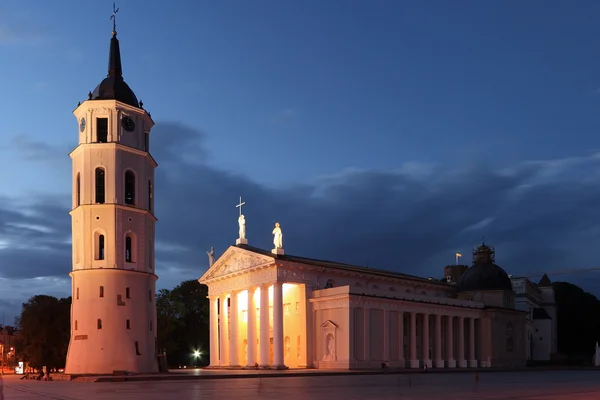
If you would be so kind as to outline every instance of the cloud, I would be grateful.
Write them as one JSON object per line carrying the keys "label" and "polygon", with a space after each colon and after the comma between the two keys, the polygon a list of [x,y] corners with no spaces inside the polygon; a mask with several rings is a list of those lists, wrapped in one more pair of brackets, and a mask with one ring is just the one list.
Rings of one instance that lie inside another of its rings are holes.
{"label": "cloud", "polygon": [[[203,145],[204,133],[176,123],[158,122],[152,133],[152,151],[160,165],[156,172],[157,266],[160,287],[171,287],[183,280],[198,278],[207,268],[206,250],[214,245],[218,255],[234,244],[237,234],[237,200],[241,194],[246,202],[247,235],[251,245],[268,249],[272,247],[272,226],[278,220],[284,232],[284,247],[289,254],[334,260],[424,276],[441,276],[445,264],[453,263],[456,251],[463,254],[467,263],[469,250],[479,244],[482,236],[495,247],[498,264],[514,275],[595,267],[598,258],[596,249],[600,239],[600,174],[600,157],[596,154],[559,160],[529,161],[501,169],[478,165],[452,166],[406,163],[391,172],[353,168],[306,183],[290,184],[284,188],[274,189],[243,176],[218,169],[206,161],[209,153]],[[27,297],[51,281],[55,292],[61,284],[68,295],[68,273],[71,265],[70,234],[70,194],[51,197],[39,192],[31,201],[0,198],[0,276],[12,282],[27,282],[27,290],[18,290],[19,295]],[[52,154],[48,147],[21,138],[13,143],[25,157]],[[562,280],[585,283],[584,288],[591,291],[598,283],[595,271],[583,275],[558,277]]]}

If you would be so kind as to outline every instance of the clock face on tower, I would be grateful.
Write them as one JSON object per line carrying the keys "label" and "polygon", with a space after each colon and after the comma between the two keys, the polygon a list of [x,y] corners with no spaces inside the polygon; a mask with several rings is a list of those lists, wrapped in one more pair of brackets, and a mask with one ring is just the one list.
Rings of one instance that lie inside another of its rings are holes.
{"label": "clock face on tower", "polygon": [[129,117],[126,116],[122,118],[122,125],[125,130],[129,132],[132,132],[135,128],[135,124],[133,120]]}
{"label": "clock face on tower", "polygon": [[83,132],[85,129],[86,123],[86,119],[84,118],[82,118],[80,122],[80,127],[79,125],[80,132]]}

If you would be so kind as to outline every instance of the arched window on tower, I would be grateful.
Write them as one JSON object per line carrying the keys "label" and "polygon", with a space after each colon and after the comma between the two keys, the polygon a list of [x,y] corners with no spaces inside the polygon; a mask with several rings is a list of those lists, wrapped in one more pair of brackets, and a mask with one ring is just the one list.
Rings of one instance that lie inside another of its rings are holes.
{"label": "arched window on tower", "polygon": [[128,235],[126,238],[125,245],[125,261],[131,263],[132,261],[132,240],[131,236]]}
{"label": "arched window on tower", "polygon": [[148,181],[148,209],[151,213],[153,210],[153,186],[151,181]]}
{"label": "arched window on tower", "polygon": [[95,173],[95,202],[98,204],[105,204],[105,170],[102,168],[96,168]]}
{"label": "arched window on tower", "polygon": [[80,205],[81,197],[81,190],[80,173],[77,173],[76,182],[76,206],[78,206]]}
{"label": "arched window on tower", "polygon": [[98,235],[97,251],[97,255],[96,259],[99,260],[104,260],[105,258],[105,236],[102,234]]}
{"label": "arched window on tower", "polygon": [[134,205],[135,203],[135,174],[131,171],[126,171],[125,174],[125,203],[129,205]]}
{"label": "arched window on tower", "polygon": [[102,321],[103,320],[99,319],[97,321],[97,329],[102,329]]}

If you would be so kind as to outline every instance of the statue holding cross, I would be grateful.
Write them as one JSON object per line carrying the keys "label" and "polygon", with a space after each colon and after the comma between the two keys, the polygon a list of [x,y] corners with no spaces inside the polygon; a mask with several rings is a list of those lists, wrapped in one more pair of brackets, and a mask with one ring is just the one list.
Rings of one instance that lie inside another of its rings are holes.
{"label": "statue holding cross", "polygon": [[236,240],[236,244],[247,244],[246,233],[246,223],[244,215],[242,213],[242,206],[246,204],[247,203],[243,202],[241,197],[238,205],[236,205],[236,208],[239,208],[239,216],[238,220],[239,228],[239,237],[237,241]]}

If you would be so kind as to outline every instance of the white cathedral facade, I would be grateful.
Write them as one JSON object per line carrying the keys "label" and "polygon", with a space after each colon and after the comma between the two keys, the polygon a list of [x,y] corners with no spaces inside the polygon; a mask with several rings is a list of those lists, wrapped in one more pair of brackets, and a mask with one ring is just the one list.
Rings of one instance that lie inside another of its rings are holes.
{"label": "white cathedral facade", "polygon": [[154,170],[157,165],[149,151],[149,133],[155,123],[123,79],[119,43],[114,30],[110,46],[108,75],[74,112],[79,128],[78,145],[70,154],[72,161],[72,239],[73,243],[71,330],[65,373],[75,375],[112,373],[117,370],[136,372],[157,372],[155,283],[157,279],[154,261]]}
{"label": "white cathedral facade", "polygon": [[556,312],[553,289],[546,275],[537,286],[526,278],[510,278],[504,270],[495,264],[495,250],[484,243],[473,252],[473,265],[469,267],[460,265],[445,267],[444,279],[423,278],[394,272],[288,255],[277,244],[272,252],[249,246],[246,238],[241,236],[208,270],[198,281],[208,286],[210,305],[210,368],[260,368],[273,369],[296,368],[336,369],[393,368],[458,368],[523,367],[529,359],[549,359],[551,354],[556,352]]}

